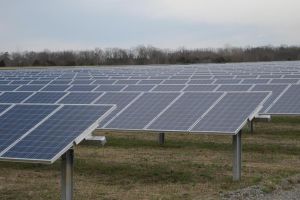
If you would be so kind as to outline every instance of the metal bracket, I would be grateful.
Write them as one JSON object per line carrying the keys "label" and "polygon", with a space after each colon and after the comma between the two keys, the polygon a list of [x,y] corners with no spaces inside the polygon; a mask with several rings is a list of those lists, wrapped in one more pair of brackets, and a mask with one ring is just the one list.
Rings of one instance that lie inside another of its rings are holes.
{"label": "metal bracket", "polygon": [[100,142],[100,143],[103,147],[105,145],[107,141],[105,136],[97,136],[89,135],[84,139],[87,141],[96,141]]}

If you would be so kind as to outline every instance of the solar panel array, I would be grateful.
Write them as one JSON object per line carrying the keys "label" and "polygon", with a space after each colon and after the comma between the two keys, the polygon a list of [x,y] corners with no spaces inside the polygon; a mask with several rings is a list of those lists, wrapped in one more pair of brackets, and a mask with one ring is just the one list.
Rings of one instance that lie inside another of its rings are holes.
{"label": "solar panel array", "polygon": [[287,115],[300,113],[300,62],[273,62],[271,63],[217,64],[195,65],[99,67],[33,69],[7,70],[0,71],[0,160],[10,160],[36,162],[53,162],[75,143],[79,142],[89,133],[96,128],[115,130],[135,130],[173,132],[236,134],[248,120],[259,114],[279,114]]}

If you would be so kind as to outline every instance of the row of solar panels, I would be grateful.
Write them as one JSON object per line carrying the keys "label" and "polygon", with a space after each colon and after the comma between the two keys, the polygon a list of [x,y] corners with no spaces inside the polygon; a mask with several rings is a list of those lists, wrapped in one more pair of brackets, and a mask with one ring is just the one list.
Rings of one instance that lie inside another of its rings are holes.
{"label": "row of solar panels", "polygon": [[[77,85],[69,86],[71,85],[25,85],[14,87],[4,85],[0,85],[0,90],[2,93],[0,96],[0,103],[77,103],[94,103],[101,94],[113,91],[116,92],[150,92],[148,91],[157,92],[193,92],[216,91],[222,92],[243,91],[263,91],[267,92],[271,90],[272,94],[269,99],[265,102],[264,107],[261,111],[261,113],[267,113],[266,111],[278,98],[281,99],[281,96],[284,92],[285,101],[289,103],[283,107],[290,112],[284,111],[282,107],[276,107],[270,111],[273,113],[283,113],[288,114],[299,113],[297,99],[300,89],[300,85],[296,84],[291,84],[287,85],[283,84],[271,84],[267,85],[263,84],[243,85],[223,85],[218,85],[100,85],[97,90],[91,91],[91,88],[85,86]],[[88,92],[90,92],[85,98],[81,98],[82,94]],[[292,104],[289,102],[295,98],[296,102]]]}

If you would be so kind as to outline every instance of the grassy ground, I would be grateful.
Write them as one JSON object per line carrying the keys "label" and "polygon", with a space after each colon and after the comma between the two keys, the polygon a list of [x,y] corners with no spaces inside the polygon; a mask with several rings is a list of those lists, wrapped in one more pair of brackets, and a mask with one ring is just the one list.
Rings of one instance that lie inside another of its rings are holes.
{"label": "grassy ground", "polygon": [[[266,192],[271,191],[282,179],[300,173],[300,117],[289,118],[277,117],[270,123],[255,123],[256,131],[252,136],[245,127],[243,138],[243,161],[242,182],[232,182],[232,155],[231,136],[218,136],[171,134],[166,134],[166,144],[162,146],[157,145],[157,135],[153,134],[123,133],[104,133],[108,138],[108,144],[103,148],[91,143],[85,143],[75,148],[75,190],[74,195],[76,199],[120,199],[124,200],[145,199],[218,199],[220,193],[253,185],[263,185]],[[60,199],[60,161],[52,165],[42,165],[0,162],[0,199]],[[104,135],[99,132],[95,134]]]}

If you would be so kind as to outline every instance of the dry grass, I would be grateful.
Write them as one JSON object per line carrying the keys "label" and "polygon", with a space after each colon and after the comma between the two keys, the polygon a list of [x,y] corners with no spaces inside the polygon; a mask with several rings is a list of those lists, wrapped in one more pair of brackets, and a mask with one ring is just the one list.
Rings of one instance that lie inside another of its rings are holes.
{"label": "dry grass", "polygon": [[[157,135],[153,134],[123,133],[95,133],[101,135],[106,134],[109,143],[103,148],[91,143],[85,143],[77,147],[75,151],[75,199],[175,199],[219,199],[219,193],[258,184],[263,185],[266,191],[270,191],[284,178],[300,173],[300,118],[295,117],[291,118],[275,117],[272,123],[256,123],[256,131],[252,136],[245,128],[243,136],[243,161],[242,182],[232,182],[232,155],[231,136],[218,136],[171,134],[166,134],[166,144],[162,146],[157,145]],[[0,162],[1,171],[0,178],[0,199],[59,199],[60,191],[60,163],[58,162],[51,166],[41,165]]]}

